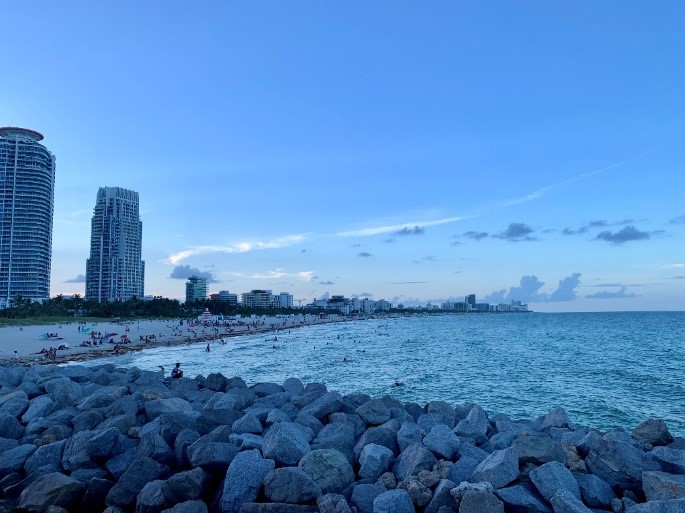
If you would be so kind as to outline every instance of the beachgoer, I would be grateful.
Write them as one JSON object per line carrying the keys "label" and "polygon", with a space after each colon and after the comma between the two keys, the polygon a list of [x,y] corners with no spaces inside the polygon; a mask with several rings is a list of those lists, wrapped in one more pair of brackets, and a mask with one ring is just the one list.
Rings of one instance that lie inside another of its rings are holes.
{"label": "beachgoer", "polygon": [[206,347],[206,352],[210,352],[210,347],[209,342]]}
{"label": "beachgoer", "polygon": [[178,379],[182,378],[183,376],[183,371],[180,367],[181,364],[177,362],[174,368],[171,372],[171,378]]}

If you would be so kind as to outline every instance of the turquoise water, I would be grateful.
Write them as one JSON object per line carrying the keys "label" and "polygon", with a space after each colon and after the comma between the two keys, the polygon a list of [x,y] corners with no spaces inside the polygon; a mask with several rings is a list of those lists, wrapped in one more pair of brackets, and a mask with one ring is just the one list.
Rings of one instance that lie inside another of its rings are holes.
{"label": "turquoise water", "polygon": [[[174,362],[181,361],[187,376],[220,372],[228,376],[240,375],[250,384],[262,381],[282,382],[287,377],[299,377],[304,382],[320,381],[340,393],[363,392],[376,396],[388,394],[405,401],[425,402],[438,399],[456,403],[473,400],[489,411],[505,413],[516,418],[534,418],[557,406],[564,407],[574,423],[604,429],[620,426],[630,430],[648,417],[664,418],[673,434],[685,435],[685,312],[510,314],[431,316],[364,320],[311,327],[278,333],[274,343],[272,333],[229,339],[226,345],[212,344],[212,352],[206,353],[203,345],[158,348],[106,360],[121,365],[154,370],[161,364],[170,369]],[[396,379],[405,382],[400,388],[393,385]]]}

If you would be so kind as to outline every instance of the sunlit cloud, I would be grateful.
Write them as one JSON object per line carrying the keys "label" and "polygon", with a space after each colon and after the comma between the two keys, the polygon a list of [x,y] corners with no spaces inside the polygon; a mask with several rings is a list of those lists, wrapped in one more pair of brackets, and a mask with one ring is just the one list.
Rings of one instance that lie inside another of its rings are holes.
{"label": "sunlit cloud", "polygon": [[269,241],[249,241],[237,242],[226,245],[214,245],[194,246],[173,254],[168,257],[168,263],[175,265],[188,258],[199,255],[213,253],[225,253],[229,254],[238,253],[243,253],[260,250],[284,248],[302,242],[308,238],[308,234],[295,234],[282,237]]}
{"label": "sunlit cloud", "polygon": [[453,217],[445,218],[429,221],[414,221],[400,224],[386,225],[341,232],[336,235],[340,237],[364,237],[391,233],[396,234],[399,232],[408,233],[418,227],[422,228],[428,226],[433,226],[457,222],[469,219],[469,217],[459,216],[461,217]]}

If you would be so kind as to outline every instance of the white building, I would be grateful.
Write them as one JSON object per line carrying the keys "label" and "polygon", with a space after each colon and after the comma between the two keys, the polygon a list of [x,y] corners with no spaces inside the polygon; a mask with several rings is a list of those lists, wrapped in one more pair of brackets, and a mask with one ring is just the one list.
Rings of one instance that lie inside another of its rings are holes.
{"label": "white building", "polygon": [[2,127],[0,131],[0,309],[10,306],[13,299],[19,296],[40,302],[49,298],[50,286],[55,170],[55,156],[39,143],[44,135],[32,130],[13,127]]}
{"label": "white building", "polygon": [[221,290],[223,291],[219,291],[219,300],[225,302],[226,302],[232,305],[237,305],[238,303],[238,295],[234,293],[230,293],[230,292],[226,290]]}
{"label": "white building", "polygon": [[281,292],[277,297],[277,306],[280,308],[293,308],[293,295],[286,292]]}
{"label": "white building", "polygon": [[242,294],[242,306],[249,308],[269,308],[273,306],[273,294],[271,290],[260,290],[256,289]]}
{"label": "white building", "polygon": [[135,296],[141,299],[144,295],[144,275],[145,265],[141,258],[142,250],[142,224],[139,214],[139,198],[137,192],[118,187],[101,187],[98,191],[91,226],[90,258],[86,261],[86,299],[97,301],[125,301]]}

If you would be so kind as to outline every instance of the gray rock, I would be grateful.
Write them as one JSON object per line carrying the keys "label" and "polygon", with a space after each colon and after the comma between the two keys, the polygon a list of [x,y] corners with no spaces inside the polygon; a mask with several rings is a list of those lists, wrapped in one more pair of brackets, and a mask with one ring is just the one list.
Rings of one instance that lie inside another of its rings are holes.
{"label": "gray rock", "polygon": [[362,450],[359,461],[360,465],[359,476],[364,479],[369,479],[376,480],[389,469],[394,459],[394,455],[392,451],[386,447],[375,444],[368,444]]}
{"label": "gray rock", "polygon": [[261,423],[256,416],[248,414],[244,415],[234,422],[231,428],[234,433],[252,433],[257,435],[261,435],[264,430]]}
{"label": "gray rock", "polygon": [[553,507],[554,513],[592,513],[592,511],[583,504],[579,497],[577,497],[573,494],[567,491],[562,491],[553,496],[550,501]]}
{"label": "gray rock", "polygon": [[[88,482],[86,491],[80,503],[80,511],[85,512],[103,511],[106,508],[105,499],[114,483],[106,479],[98,478],[92,478]],[[74,478],[74,474],[70,477]]]}
{"label": "gray rock", "polygon": [[174,443],[174,454],[178,465],[184,467],[189,464],[186,449],[200,438],[200,434],[196,431],[191,429],[184,429],[178,434]]}
{"label": "gray rock", "polygon": [[23,511],[41,513],[46,511],[49,506],[55,506],[62,507],[70,511],[75,508],[81,499],[86,489],[82,483],[72,478],[58,472],[53,472],[39,477],[25,488],[19,498],[19,506]]}
{"label": "gray rock", "polygon": [[529,473],[529,477],[539,492],[546,500],[550,501],[553,496],[558,493],[567,492],[580,499],[581,495],[580,487],[574,476],[565,466],[558,462],[554,461],[545,464],[533,470]]}
{"label": "gray rock", "polygon": [[653,501],[634,505],[626,510],[626,513],[681,513],[685,512],[685,499],[674,499],[676,500],[658,501]]}
{"label": "gray rock", "polygon": [[32,455],[36,450],[36,446],[31,444],[24,444],[8,450],[0,454],[0,478],[19,470],[24,466],[25,462],[31,454]]}
{"label": "gray rock", "polygon": [[148,420],[153,420],[162,414],[181,411],[192,411],[193,409],[192,405],[187,401],[183,399],[175,397],[174,398],[150,400],[145,403],[145,410]]}
{"label": "gray rock", "polygon": [[[73,434],[67,441],[63,451],[62,462],[62,467],[68,471],[73,471],[80,468],[92,468],[98,466],[91,452],[92,447],[88,443],[97,433],[90,431],[80,431]],[[102,449],[110,449],[106,447]]]}
{"label": "gray rock", "polygon": [[[438,425],[444,425],[448,427],[450,422],[441,415],[437,413],[422,413],[418,418],[416,422],[420,429],[425,432],[429,432],[432,428]],[[454,424],[454,419],[452,419],[452,427]]]}
{"label": "gray rock", "polygon": [[193,429],[197,430],[202,429],[202,426],[198,426],[198,420],[200,413],[196,411],[190,412],[177,412],[161,414],[158,418],[160,426],[159,433],[168,445],[173,446],[178,433],[185,429]]}
{"label": "gray rock", "polygon": [[[398,489],[406,489],[409,494],[413,504],[417,507],[421,508],[427,505],[432,500],[432,493],[430,489],[419,480],[417,476],[411,476],[398,484]],[[422,471],[422,473],[426,473],[428,471]]]}
{"label": "gray rock", "polygon": [[134,460],[130,466],[121,476],[118,481],[108,493],[105,501],[108,506],[116,506],[125,509],[130,508],[135,502],[137,496],[147,483],[154,480],[163,478],[168,471],[168,468],[158,463],[150,458],[145,457]]}
{"label": "gray rock", "polygon": [[422,442],[422,435],[421,430],[417,424],[412,422],[403,422],[397,436],[397,441],[400,451],[404,451],[409,445]]}
{"label": "gray rock", "polygon": [[105,467],[109,473],[118,480],[137,458],[137,452],[135,448],[132,448],[119,455],[113,457],[105,463]]}
{"label": "gray rock", "polygon": [[136,416],[133,414],[119,414],[106,419],[100,423],[96,424],[98,431],[103,431],[113,427],[118,430],[123,434],[127,434],[130,429],[136,425]]}
{"label": "gray rock", "polygon": [[[171,465],[175,463],[175,458],[173,450],[169,446],[161,435],[156,433],[151,432],[143,436],[137,448],[138,457],[149,457],[162,464]],[[120,436],[121,436],[117,429],[111,429]]]}
{"label": "gray rock", "polygon": [[[96,479],[107,479],[109,476],[108,472],[104,469],[99,467],[97,468],[83,469],[79,469],[71,473],[70,477],[78,480],[87,485],[91,480]],[[47,467],[40,467],[40,470]]]}
{"label": "gray rock", "polygon": [[206,388],[213,391],[224,392],[228,389],[228,379],[220,373],[212,373],[207,376],[205,383]]}
{"label": "gray rock", "polygon": [[660,465],[663,471],[671,473],[685,474],[685,450],[673,449],[669,447],[655,447],[651,452],[652,455]]}
{"label": "gray rock", "polygon": [[350,462],[354,462],[355,428],[351,422],[339,422],[331,423],[323,427],[318,433],[311,446],[312,449],[324,449],[326,448],[335,449],[345,454]]}
{"label": "gray rock", "polygon": [[0,417],[0,437],[19,440],[23,436],[24,432],[24,428],[18,421],[14,416],[7,414],[2,414]]}
{"label": "gray rock", "polygon": [[162,511],[162,513],[208,513],[208,509],[205,503],[199,500],[194,500],[177,504],[173,507]]}
{"label": "gray rock", "polygon": [[283,410],[279,409],[274,409],[269,412],[266,418],[265,422],[268,427],[276,423],[281,422],[289,422],[293,420],[291,416]]}
{"label": "gray rock", "polygon": [[61,462],[63,450],[66,443],[66,441],[62,440],[54,443],[41,446],[36,449],[36,451],[27,458],[23,466],[26,473],[30,474],[42,467],[52,466],[55,472],[61,470],[60,462]]}
{"label": "gray rock", "polygon": [[265,435],[262,447],[262,451],[265,457],[286,465],[295,465],[306,454],[311,450],[307,439],[301,429],[301,425],[288,422],[283,422],[272,426]]}
{"label": "gray rock", "polygon": [[164,480],[154,480],[145,484],[136,499],[136,504],[135,513],[158,513],[169,505],[165,492],[166,484]]}
{"label": "gray rock", "polygon": [[637,426],[632,433],[632,437],[640,443],[643,444],[648,444],[652,446],[664,446],[672,443],[674,439],[663,420],[649,418]]}
{"label": "gray rock", "polygon": [[317,499],[317,504],[320,513],[352,513],[352,512],[344,496],[330,493],[322,495]]}
{"label": "gray rock", "polygon": [[575,473],[574,476],[579,485],[582,498],[587,505],[593,508],[601,508],[606,509],[610,507],[612,499],[617,498],[611,487],[608,483],[599,477],[593,474]]}
{"label": "gray rock", "polygon": [[424,446],[432,451],[438,457],[442,459],[452,460],[457,453],[460,445],[460,440],[447,425],[441,424],[432,428],[430,432],[425,437],[423,441]]}
{"label": "gray rock", "polygon": [[320,420],[334,412],[340,411],[343,405],[342,396],[337,392],[327,392],[315,400],[310,404],[306,406],[302,409],[302,413],[306,413],[311,415]]}
{"label": "gray rock", "polygon": [[167,479],[165,493],[170,503],[176,503],[201,499],[208,491],[212,480],[212,476],[200,467],[191,470],[177,473]]}
{"label": "gray rock", "polygon": [[224,473],[238,453],[238,448],[233,444],[222,442],[206,442],[202,439],[200,439],[187,448],[187,454],[189,462],[192,467],[200,467],[211,473]]}
{"label": "gray rock", "polygon": [[464,438],[460,440],[460,445],[458,449],[458,454],[460,458],[468,457],[477,460],[479,463],[486,459],[490,453],[486,451],[479,447],[474,446],[472,443],[472,439]]}
{"label": "gray rock", "polygon": [[312,480],[311,476],[298,467],[286,467],[271,471],[265,478],[264,483],[265,496],[272,502],[279,502],[297,504],[306,503],[320,496],[322,492],[321,488]]}
{"label": "gray rock", "polygon": [[283,384],[283,389],[291,398],[296,396],[300,394],[304,390],[304,386],[300,380],[296,378],[290,378],[286,379]]}
{"label": "gray rock", "polygon": [[267,474],[275,468],[275,461],[268,459],[264,459],[256,449],[239,453],[230,464],[223,485],[223,492],[220,503],[221,513],[238,513],[243,504],[253,502],[256,498]]}
{"label": "gray rock", "polygon": [[598,444],[596,449],[591,450],[585,459],[586,465],[590,472],[597,475],[606,481],[614,488],[639,490],[642,478],[642,472],[659,470],[659,466],[650,454],[646,453],[634,445],[630,443],[603,440]]}
{"label": "gray rock", "polygon": [[82,387],[78,384],[70,379],[65,377],[59,377],[43,383],[44,388],[53,401],[72,406],[77,404],[84,396]]}
{"label": "gray rock", "polygon": [[259,398],[267,396],[284,392],[284,390],[282,386],[275,383],[256,383],[252,388],[255,392]]}
{"label": "gray rock", "polygon": [[367,425],[380,425],[387,421],[391,418],[391,413],[387,406],[380,399],[372,399],[357,408],[355,411],[364,421]]}
{"label": "gray rock", "polygon": [[506,510],[516,513],[552,513],[551,509],[544,501],[544,499],[529,485],[524,484],[495,490],[494,494],[505,504]]}
{"label": "gray rock", "polygon": [[521,464],[530,463],[537,465],[541,465],[553,461],[558,461],[563,462],[564,456],[560,444],[555,443],[548,434],[539,434],[519,433],[516,437],[512,446],[515,448]]}
{"label": "gray rock", "polygon": [[504,506],[501,500],[496,497],[492,492],[476,491],[467,491],[461,500],[459,508],[459,513],[504,513]]}
{"label": "gray rock", "polygon": [[387,491],[384,487],[377,484],[364,483],[360,484],[357,484],[353,487],[350,502],[356,508],[358,513],[373,513],[373,502],[378,495]]}
{"label": "gray rock", "polygon": [[415,511],[410,495],[406,490],[396,489],[379,494],[374,500],[373,507],[373,513],[414,513]]}
{"label": "gray rock", "polygon": [[321,489],[323,493],[339,493],[350,485],[354,480],[354,472],[347,458],[339,451],[332,449],[322,449],[309,452],[301,459],[298,465],[301,469],[305,471]]}
{"label": "gray rock", "polygon": [[487,433],[489,426],[488,418],[486,413],[479,405],[474,405],[469,412],[465,419],[461,420],[457,425],[454,430],[457,435],[473,439],[478,444],[485,443],[487,440]]}
{"label": "gray rock", "polygon": [[685,498],[685,475],[677,475],[656,471],[643,472],[642,481],[643,488],[647,501],[655,501],[677,499]]}
{"label": "gray rock", "polygon": [[299,413],[293,422],[302,425],[309,428],[317,435],[324,426],[318,419],[313,416],[309,414],[303,413]]}
{"label": "gray rock", "polygon": [[353,449],[355,458],[357,461],[365,445],[373,443],[384,446],[392,450],[395,455],[398,451],[395,434],[382,427],[371,427],[364,432],[359,438]]}
{"label": "gray rock", "polygon": [[479,464],[472,476],[472,481],[487,481],[491,483],[495,489],[502,488],[516,479],[519,473],[519,464],[517,454],[515,448],[509,448],[499,451],[495,451]]}
{"label": "gray rock", "polygon": [[480,463],[479,461],[469,457],[462,457],[450,467],[448,476],[450,480],[458,484],[459,483],[469,480]]}
{"label": "gray rock", "polygon": [[376,484],[380,485],[389,490],[397,488],[397,480],[392,472],[386,472],[377,480]]}
{"label": "gray rock", "polygon": [[407,478],[412,475],[416,475],[422,470],[431,470],[437,461],[433,454],[421,444],[417,443],[409,446],[401,453],[394,466],[393,472],[399,481]]}
{"label": "gray rock", "polygon": [[16,391],[0,397],[0,414],[6,414],[18,418],[24,414],[28,408],[30,403],[26,393],[22,391]]}
{"label": "gray rock", "polygon": [[22,415],[21,420],[25,425],[32,420],[39,417],[45,417],[53,404],[52,399],[46,395],[42,395],[30,400],[29,406],[25,413]]}
{"label": "gray rock", "polygon": [[566,412],[560,407],[555,407],[557,408],[552,409],[549,413],[542,418],[541,428],[544,430],[548,430],[551,428],[572,428],[572,425],[568,416]]}
{"label": "gray rock", "polygon": [[72,418],[72,424],[76,432],[83,431],[88,431],[93,430],[104,420],[104,416],[100,412],[96,411],[86,411]]}
{"label": "gray rock", "polygon": [[452,430],[455,426],[456,414],[455,407],[444,401],[431,401],[427,406],[427,413],[441,418],[441,424],[447,425]]}
{"label": "gray rock", "polygon": [[319,513],[317,506],[297,504],[277,503],[244,503],[240,510],[240,513]]}
{"label": "gray rock", "polygon": [[100,408],[105,408],[109,406],[113,403],[120,397],[125,396],[128,392],[128,387],[124,386],[107,386],[103,387],[98,387],[97,390],[91,393],[88,391],[88,387],[84,387],[84,397],[76,406],[79,410],[84,411]]}
{"label": "gray rock", "polygon": [[433,493],[432,499],[425,509],[423,513],[438,513],[439,510],[444,507],[452,511],[456,510],[457,505],[456,501],[450,492],[451,489],[456,487],[456,483],[448,479],[441,479],[438,483]]}

